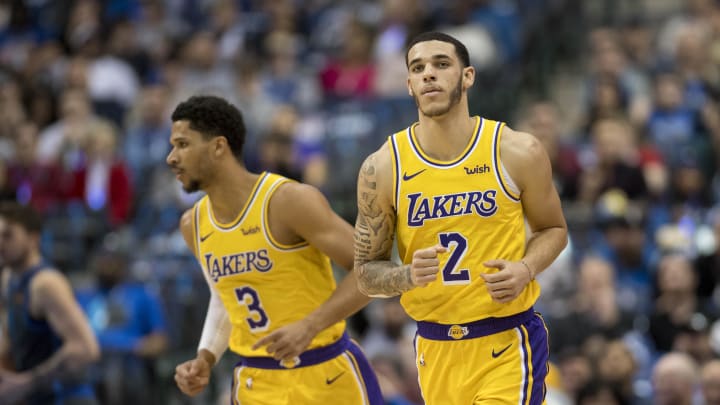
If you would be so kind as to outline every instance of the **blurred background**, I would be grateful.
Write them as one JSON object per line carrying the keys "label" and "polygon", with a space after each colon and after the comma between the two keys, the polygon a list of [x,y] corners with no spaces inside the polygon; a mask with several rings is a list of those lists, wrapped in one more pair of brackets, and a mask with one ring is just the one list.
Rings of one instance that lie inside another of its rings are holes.
{"label": "blurred background", "polygon": [[[245,162],[252,171],[269,170],[318,186],[341,216],[354,224],[356,175],[361,162],[391,134],[417,120],[417,111],[406,90],[405,42],[419,31],[442,30],[466,43],[478,76],[469,94],[471,113],[509,122],[512,128],[532,132],[548,149],[570,230],[571,243],[554,265],[539,277],[544,291],[538,306],[550,328],[551,371],[548,381],[548,404],[720,404],[720,177],[717,170],[720,135],[720,0],[699,0],[8,0],[0,2],[0,197],[35,206],[47,218],[42,251],[70,277],[104,351],[95,382],[104,404],[227,404],[233,358],[229,352],[215,369],[210,389],[194,400],[181,396],[172,379],[175,365],[194,355],[209,296],[203,277],[177,230],[179,215],[200,196],[184,194],[163,160],[169,151],[170,113],[177,103],[196,93],[218,94],[240,106],[249,128]],[[350,329],[373,361],[389,404],[421,404],[411,343],[415,328],[394,298],[375,302],[351,320]]]}

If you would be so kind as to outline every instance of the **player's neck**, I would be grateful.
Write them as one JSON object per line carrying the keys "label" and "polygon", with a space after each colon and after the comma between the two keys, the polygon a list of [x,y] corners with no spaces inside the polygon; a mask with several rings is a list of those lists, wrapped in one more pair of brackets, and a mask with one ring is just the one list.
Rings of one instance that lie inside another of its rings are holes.
{"label": "player's neck", "polygon": [[215,182],[205,190],[209,198],[214,216],[220,221],[224,223],[228,223],[235,219],[243,208],[253,189],[260,175],[247,171],[243,166],[236,170],[222,171],[223,175],[217,177]]}
{"label": "player's neck", "polygon": [[460,155],[467,145],[474,132],[476,120],[470,116],[467,107],[463,109],[461,103],[444,115],[435,117],[430,117],[420,114],[419,121],[419,125],[415,129],[415,133],[422,149],[428,155],[433,158],[445,161],[452,160]]}
{"label": "player's neck", "polygon": [[11,270],[15,273],[19,274],[23,273],[40,264],[42,260],[42,257],[37,249],[32,249],[27,256],[23,262],[16,266],[10,266]]}

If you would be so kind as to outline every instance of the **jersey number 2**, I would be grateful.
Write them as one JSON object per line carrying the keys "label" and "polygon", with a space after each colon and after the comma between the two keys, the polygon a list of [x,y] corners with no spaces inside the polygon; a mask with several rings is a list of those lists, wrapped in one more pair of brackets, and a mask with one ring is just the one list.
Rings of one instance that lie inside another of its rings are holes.
{"label": "jersey number 2", "polygon": [[247,306],[249,316],[246,319],[251,331],[254,332],[260,332],[266,330],[270,323],[269,317],[262,307],[258,293],[252,288],[248,286],[244,286],[235,289],[236,296],[240,304]]}
{"label": "jersey number 2", "polygon": [[469,269],[458,269],[467,249],[467,240],[462,234],[455,232],[449,233],[439,233],[440,244],[450,251],[450,256],[442,270],[442,274],[443,284],[450,285],[454,285],[469,284],[471,280]]}

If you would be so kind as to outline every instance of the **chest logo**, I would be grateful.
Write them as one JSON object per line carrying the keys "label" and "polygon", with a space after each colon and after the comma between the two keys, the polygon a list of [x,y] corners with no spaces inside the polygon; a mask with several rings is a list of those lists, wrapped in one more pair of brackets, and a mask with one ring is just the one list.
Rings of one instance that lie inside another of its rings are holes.
{"label": "chest logo", "polygon": [[419,171],[409,175],[408,175],[406,171],[403,175],[403,179],[404,181],[408,181],[419,175],[428,169],[423,169]]}
{"label": "chest logo", "polygon": [[475,165],[475,166],[471,168],[467,167],[463,167],[467,175],[482,174],[488,173],[490,171],[490,167],[486,164],[482,165],[484,166]]}
{"label": "chest logo", "polygon": [[223,277],[250,272],[255,271],[264,273],[272,269],[273,263],[268,253],[267,249],[258,249],[260,250],[241,252],[217,257],[211,253],[204,254],[205,262],[205,267],[212,279],[216,282]]}
{"label": "chest logo", "polygon": [[422,193],[413,193],[406,196],[409,201],[407,223],[411,227],[418,227],[423,225],[425,221],[456,216],[477,215],[488,218],[497,212],[498,208],[496,201],[497,190],[491,189],[483,191],[474,191],[425,197]]}

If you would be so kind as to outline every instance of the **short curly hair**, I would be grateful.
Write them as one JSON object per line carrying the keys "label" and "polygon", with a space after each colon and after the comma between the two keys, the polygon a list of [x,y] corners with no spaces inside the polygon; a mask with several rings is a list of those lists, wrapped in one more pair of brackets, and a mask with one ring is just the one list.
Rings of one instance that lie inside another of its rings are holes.
{"label": "short curly hair", "polygon": [[199,132],[207,139],[219,136],[225,136],[236,159],[241,163],[246,133],[246,129],[242,114],[236,107],[226,100],[220,97],[208,95],[196,95],[182,102],[176,107],[171,116],[173,122],[187,120],[191,129]]}
{"label": "short curly hair", "polygon": [[0,204],[0,218],[2,218],[9,223],[18,224],[29,233],[42,233],[43,225],[43,220],[40,214],[30,206],[26,205],[22,205],[13,201],[5,201]]}

